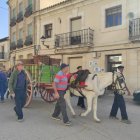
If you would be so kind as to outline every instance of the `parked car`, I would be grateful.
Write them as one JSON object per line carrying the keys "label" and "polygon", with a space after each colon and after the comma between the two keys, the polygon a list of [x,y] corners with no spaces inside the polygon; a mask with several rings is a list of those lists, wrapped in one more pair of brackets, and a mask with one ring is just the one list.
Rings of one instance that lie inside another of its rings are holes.
{"label": "parked car", "polygon": [[133,95],[133,99],[135,102],[140,103],[140,90],[135,90],[137,91],[134,91]]}

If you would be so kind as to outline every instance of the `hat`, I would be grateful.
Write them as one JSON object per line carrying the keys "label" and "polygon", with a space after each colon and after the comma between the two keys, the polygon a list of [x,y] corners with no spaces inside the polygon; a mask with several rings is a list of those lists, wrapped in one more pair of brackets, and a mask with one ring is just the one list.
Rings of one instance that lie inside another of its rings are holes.
{"label": "hat", "polygon": [[21,61],[17,61],[16,66],[23,65],[23,62]]}
{"label": "hat", "polygon": [[64,63],[62,63],[60,67],[61,70],[67,67],[69,67],[69,65]]}
{"label": "hat", "polygon": [[77,69],[83,68],[82,67],[82,66],[78,66]]}
{"label": "hat", "polygon": [[121,65],[116,68],[120,69],[124,69],[124,66]]}

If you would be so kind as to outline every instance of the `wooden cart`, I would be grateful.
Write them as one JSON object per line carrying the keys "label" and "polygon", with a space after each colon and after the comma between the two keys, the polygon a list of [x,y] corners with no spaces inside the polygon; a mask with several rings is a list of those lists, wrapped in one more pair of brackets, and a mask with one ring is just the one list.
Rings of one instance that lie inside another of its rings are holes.
{"label": "wooden cart", "polygon": [[[40,65],[40,61],[37,59],[35,59],[35,63],[33,64],[25,64],[25,71],[27,74],[29,81],[27,96],[27,99],[25,107],[28,107],[32,101],[33,95],[40,94],[42,99],[47,102],[53,102],[57,100],[54,97],[54,91],[52,87],[52,83],[55,75],[59,70],[59,68],[60,60],[56,62],[55,60],[54,65],[52,64],[50,65],[46,64],[42,63],[42,61]],[[50,64],[50,60],[49,59],[48,63]],[[51,61],[53,62],[52,59]],[[45,60],[46,62],[46,59]]]}

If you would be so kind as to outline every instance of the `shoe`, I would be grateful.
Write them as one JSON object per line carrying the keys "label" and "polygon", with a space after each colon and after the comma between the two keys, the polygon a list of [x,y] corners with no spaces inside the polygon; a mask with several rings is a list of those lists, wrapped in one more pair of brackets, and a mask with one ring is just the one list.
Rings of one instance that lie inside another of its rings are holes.
{"label": "shoe", "polygon": [[71,124],[71,122],[69,121],[65,123],[64,122],[65,126],[70,126]]}
{"label": "shoe", "polygon": [[23,120],[25,119],[19,119],[16,121],[21,122],[25,121]]}
{"label": "shoe", "polygon": [[130,120],[122,119],[121,122],[127,124],[131,124],[131,121]]}
{"label": "shoe", "polygon": [[118,120],[119,120],[119,118],[114,116],[110,116],[109,119]]}
{"label": "shoe", "polygon": [[52,117],[54,116],[50,117],[54,120],[60,121],[62,119],[59,117]]}

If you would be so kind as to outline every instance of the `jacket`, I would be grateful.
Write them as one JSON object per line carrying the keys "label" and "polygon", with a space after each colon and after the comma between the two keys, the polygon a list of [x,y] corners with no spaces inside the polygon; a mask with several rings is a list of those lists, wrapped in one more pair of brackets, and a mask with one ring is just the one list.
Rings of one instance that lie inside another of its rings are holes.
{"label": "jacket", "polygon": [[[19,71],[18,70],[14,70],[10,77],[8,86],[10,91],[10,93],[12,93],[13,94],[16,88],[17,82],[17,78],[19,77],[17,77],[19,73]],[[25,88],[26,86],[26,90],[27,92],[28,82],[27,78],[28,80],[26,72],[23,70],[24,73],[26,77],[26,84]]]}
{"label": "jacket", "polygon": [[0,71],[0,92],[5,93],[8,87],[8,83],[7,78],[5,73]]}

